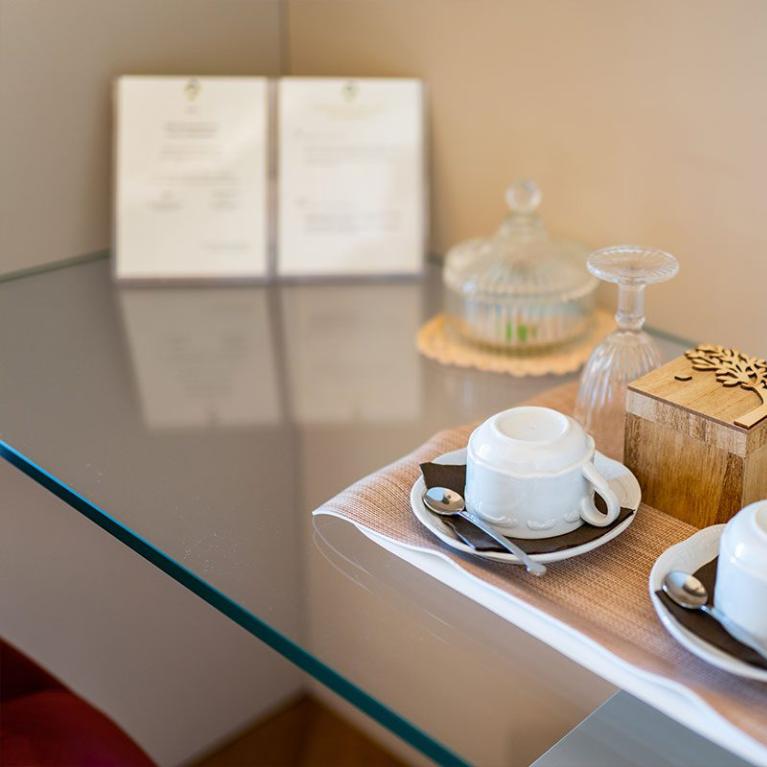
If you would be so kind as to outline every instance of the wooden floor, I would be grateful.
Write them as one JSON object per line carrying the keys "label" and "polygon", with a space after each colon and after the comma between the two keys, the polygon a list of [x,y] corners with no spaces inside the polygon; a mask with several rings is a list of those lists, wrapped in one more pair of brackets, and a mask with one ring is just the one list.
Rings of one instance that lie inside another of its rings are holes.
{"label": "wooden floor", "polygon": [[193,767],[405,767],[404,763],[385,751],[361,732],[314,699],[307,696],[292,703],[255,725],[232,742],[196,763]]}

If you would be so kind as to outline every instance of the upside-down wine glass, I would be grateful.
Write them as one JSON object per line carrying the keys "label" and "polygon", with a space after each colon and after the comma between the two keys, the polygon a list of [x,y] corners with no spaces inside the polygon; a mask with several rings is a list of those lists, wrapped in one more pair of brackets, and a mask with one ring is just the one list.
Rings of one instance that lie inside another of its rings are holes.
{"label": "upside-down wine glass", "polygon": [[594,438],[599,450],[620,460],[623,456],[627,384],[661,365],[660,353],[653,339],[642,330],[645,321],[644,294],[646,285],[667,281],[676,275],[679,267],[676,258],[666,252],[629,245],[622,245],[597,250],[589,256],[587,264],[589,271],[598,278],[618,285],[617,327],[592,353],[582,373],[576,404],[575,417]]}

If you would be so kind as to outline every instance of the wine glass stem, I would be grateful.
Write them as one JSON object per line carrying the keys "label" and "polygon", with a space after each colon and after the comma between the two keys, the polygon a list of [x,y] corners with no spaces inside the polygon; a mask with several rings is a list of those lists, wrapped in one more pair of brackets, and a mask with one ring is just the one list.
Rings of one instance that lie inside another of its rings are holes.
{"label": "wine glass stem", "polygon": [[619,284],[618,301],[618,307],[615,317],[619,329],[627,331],[641,331],[645,320],[644,298],[645,284]]}

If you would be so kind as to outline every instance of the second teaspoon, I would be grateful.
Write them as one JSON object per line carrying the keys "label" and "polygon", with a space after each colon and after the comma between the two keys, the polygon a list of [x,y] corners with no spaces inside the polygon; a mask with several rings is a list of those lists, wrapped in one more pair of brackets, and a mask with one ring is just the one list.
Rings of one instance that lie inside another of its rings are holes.
{"label": "second teaspoon", "polygon": [[751,648],[767,661],[767,647],[748,632],[737,625],[720,610],[714,606],[708,604],[708,592],[704,584],[697,577],[685,572],[676,570],[668,573],[664,578],[662,585],[663,592],[674,602],[682,608],[704,612],[718,622],[733,638]]}

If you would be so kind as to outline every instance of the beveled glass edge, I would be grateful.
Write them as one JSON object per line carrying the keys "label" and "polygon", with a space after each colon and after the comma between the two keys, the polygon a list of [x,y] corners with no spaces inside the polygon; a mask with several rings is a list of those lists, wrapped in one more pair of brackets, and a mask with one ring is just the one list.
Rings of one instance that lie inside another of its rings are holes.
{"label": "beveled glass edge", "polygon": [[309,674],[441,766],[448,767],[469,767],[469,763],[435,740],[422,730],[373,697],[277,630],[128,527],[44,469],[5,441],[0,440],[0,456],[27,476],[169,576],[305,672]]}
{"label": "beveled glass edge", "polygon": [[686,348],[694,348],[700,342],[691,340],[675,333],[663,330],[650,324],[645,326],[645,329],[648,334],[654,337]]}
{"label": "beveled glass edge", "polygon": [[107,259],[110,255],[110,251],[107,249],[97,251],[70,257],[51,262],[47,262],[36,266],[11,271],[4,274],[0,274],[0,284],[48,273],[62,269],[77,266],[81,264]]}

